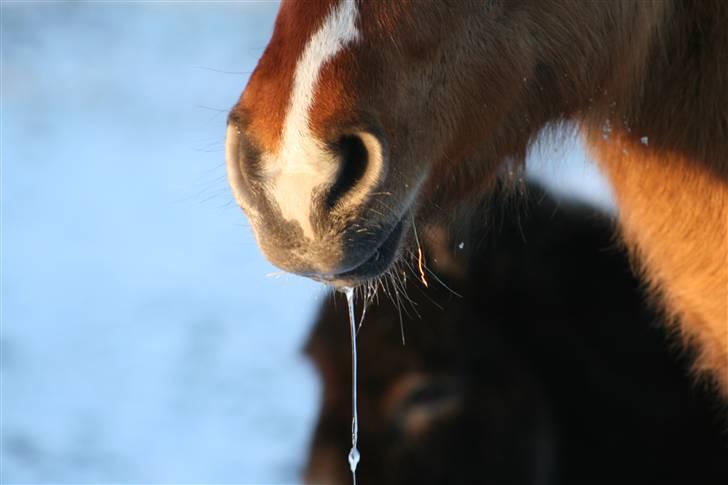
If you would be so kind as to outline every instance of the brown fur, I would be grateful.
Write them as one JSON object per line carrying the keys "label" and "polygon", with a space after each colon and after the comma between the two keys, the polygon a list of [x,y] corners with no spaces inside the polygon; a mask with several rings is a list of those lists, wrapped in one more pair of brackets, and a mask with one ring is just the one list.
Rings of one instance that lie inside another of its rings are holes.
{"label": "brown fur", "polygon": [[230,116],[234,119],[242,119],[249,124],[249,131],[255,134],[255,139],[260,148],[269,151],[275,151],[279,144],[293,84],[293,77],[298,60],[306,43],[323,21],[331,5],[335,4],[335,0],[318,0],[314,2],[300,2],[293,0],[286,0],[282,3],[274,28],[274,33],[259,62],[251,76],[247,87]]}
{"label": "brown fur", "polygon": [[[683,334],[700,348],[699,369],[709,369],[728,397],[727,281],[728,147],[728,5],[724,0],[624,0],[602,1],[564,0],[467,0],[457,1],[385,0],[359,2],[359,26],[363,40],[335,57],[323,70],[311,113],[312,130],[326,141],[335,139],[353,126],[377,133],[387,150],[388,176],[371,194],[387,192],[388,215],[402,209],[415,190],[417,218],[423,222],[436,215],[436,208],[491,189],[504,163],[521,164],[533,139],[546,127],[574,121],[587,139],[592,153],[615,187],[626,239],[640,260],[646,276],[670,312],[679,320]],[[264,150],[274,149],[284,114],[295,60],[333,1],[319,2],[286,2],[282,5],[273,38],[230,120],[247,119],[246,140]],[[391,216],[379,216],[366,206],[342,208],[340,220],[374,227],[391,225]],[[424,173],[428,176],[422,189],[414,183]]]}
{"label": "brown fur", "polygon": [[669,315],[682,319],[682,331],[687,341],[694,342],[699,350],[696,369],[706,375],[711,369],[721,385],[728,390],[728,187],[699,167],[692,165],[677,155],[656,157],[646,147],[629,143],[617,138],[607,142],[596,140],[592,145],[613,186],[620,212],[621,228],[626,240],[634,250],[639,264],[653,289],[660,293]]}

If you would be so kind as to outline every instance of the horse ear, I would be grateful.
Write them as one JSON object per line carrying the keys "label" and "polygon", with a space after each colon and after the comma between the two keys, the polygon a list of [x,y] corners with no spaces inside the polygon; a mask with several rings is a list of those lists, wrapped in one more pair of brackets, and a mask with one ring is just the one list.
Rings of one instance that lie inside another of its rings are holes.
{"label": "horse ear", "polygon": [[393,423],[395,429],[407,439],[417,441],[426,435],[434,426],[455,415],[461,410],[464,399],[464,386],[461,379],[451,375],[414,374],[405,376],[397,380],[390,388],[385,402],[389,420]]}
{"label": "horse ear", "polygon": [[468,267],[470,248],[470,238],[459,237],[443,224],[427,224],[422,231],[422,243],[425,251],[424,264],[438,275],[438,277],[446,281],[449,286],[458,288],[463,285],[468,272]]}

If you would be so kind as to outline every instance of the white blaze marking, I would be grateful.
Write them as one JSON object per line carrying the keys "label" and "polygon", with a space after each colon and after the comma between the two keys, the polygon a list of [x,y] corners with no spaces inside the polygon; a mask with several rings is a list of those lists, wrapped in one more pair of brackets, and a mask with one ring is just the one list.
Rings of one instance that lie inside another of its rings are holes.
{"label": "white blaze marking", "polygon": [[322,143],[314,137],[310,130],[309,115],[321,67],[347,45],[360,37],[355,23],[358,13],[355,0],[343,0],[331,11],[321,27],[309,40],[296,66],[291,97],[284,125],[281,145],[278,153],[265,156],[263,165],[266,173],[272,180],[271,193],[276,200],[284,218],[298,222],[301,226],[306,237],[313,238],[313,231],[310,221],[310,207],[314,188],[322,184],[331,182],[336,175],[339,162],[326,152]]}

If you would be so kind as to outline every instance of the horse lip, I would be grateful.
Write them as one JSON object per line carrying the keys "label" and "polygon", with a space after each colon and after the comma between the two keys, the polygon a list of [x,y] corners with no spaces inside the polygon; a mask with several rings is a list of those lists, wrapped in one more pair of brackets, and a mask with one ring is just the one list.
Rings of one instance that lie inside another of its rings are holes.
{"label": "horse lip", "polygon": [[392,224],[390,228],[379,244],[358,263],[356,265],[334,274],[318,275],[314,278],[338,287],[356,283],[353,282],[369,279],[383,273],[391,264],[399,248],[404,225],[404,218],[400,218],[396,223]]}

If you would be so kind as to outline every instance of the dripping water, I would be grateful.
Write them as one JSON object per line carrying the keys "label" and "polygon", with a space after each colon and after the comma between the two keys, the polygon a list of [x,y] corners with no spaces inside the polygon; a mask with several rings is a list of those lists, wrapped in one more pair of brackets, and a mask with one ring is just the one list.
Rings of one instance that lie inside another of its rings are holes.
{"label": "dripping water", "polygon": [[355,323],[354,298],[354,290],[350,287],[344,287],[343,291],[347,298],[350,328],[352,353],[352,407],[353,411],[352,424],[352,447],[349,453],[348,458],[349,463],[354,485],[356,485],[356,469],[360,458],[360,454],[357,447],[358,435],[357,395],[357,350],[356,337],[357,329]]}

